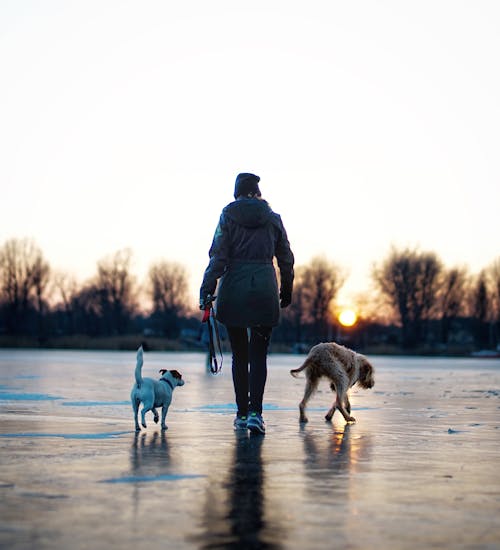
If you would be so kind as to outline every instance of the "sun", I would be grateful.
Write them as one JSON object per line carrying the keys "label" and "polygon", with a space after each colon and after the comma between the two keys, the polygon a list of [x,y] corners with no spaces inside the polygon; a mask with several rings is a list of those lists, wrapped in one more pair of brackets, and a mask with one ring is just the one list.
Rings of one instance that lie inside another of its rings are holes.
{"label": "sun", "polygon": [[341,325],[345,327],[349,327],[353,326],[356,322],[357,320],[357,316],[356,312],[351,309],[344,309],[339,313],[338,318],[339,321]]}

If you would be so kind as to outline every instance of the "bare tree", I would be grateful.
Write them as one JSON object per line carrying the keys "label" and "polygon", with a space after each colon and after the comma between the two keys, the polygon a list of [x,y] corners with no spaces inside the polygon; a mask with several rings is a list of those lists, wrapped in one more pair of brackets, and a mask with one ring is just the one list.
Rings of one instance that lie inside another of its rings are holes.
{"label": "bare tree", "polygon": [[71,302],[70,309],[72,317],[72,330],[77,333],[82,333],[94,336],[110,333],[109,320],[103,317],[101,292],[94,281],[90,281],[75,293],[71,297]]}
{"label": "bare tree", "polygon": [[188,274],[186,268],[180,264],[175,262],[160,261],[152,265],[149,270],[148,277],[148,289],[152,304],[152,313],[156,326],[168,336],[176,336],[179,330],[179,318],[187,312],[189,307],[189,287]]}
{"label": "bare tree", "polygon": [[99,295],[100,301],[101,314],[106,323],[106,332],[112,334],[123,334],[128,330],[131,318],[137,309],[136,294],[136,284],[135,279],[130,272],[132,253],[130,249],[123,249],[99,261],[97,265],[97,276],[95,282],[95,286]]}
{"label": "bare tree", "polygon": [[[3,305],[5,313],[5,321],[7,332],[11,334],[17,334],[27,331],[30,320],[35,313],[37,320],[37,328],[40,332],[43,312],[45,305],[45,295],[49,279],[50,269],[49,265],[45,260],[41,251],[32,239],[12,239],[5,242],[0,251],[0,301]],[[31,331],[36,330],[31,326]]]}
{"label": "bare tree", "polygon": [[500,343],[500,256],[487,268],[488,281],[490,286],[490,292],[492,303],[492,313],[494,328],[494,338],[497,345]]}
{"label": "bare tree", "polygon": [[492,298],[488,289],[487,270],[482,270],[478,275],[473,286],[472,293],[472,312],[474,324],[474,338],[477,347],[482,348],[488,347],[490,342],[490,323],[493,319],[493,315]]}
{"label": "bare tree", "polygon": [[66,312],[71,306],[72,299],[76,294],[78,290],[78,285],[75,277],[61,271],[57,271],[53,274],[52,281],[54,290],[57,292],[56,303],[60,303]]}
{"label": "bare tree", "polygon": [[345,277],[339,266],[323,257],[314,257],[309,264],[303,267],[298,285],[300,289],[303,308],[302,315],[302,319],[313,323],[317,339],[326,340],[330,338],[331,314],[331,306],[339,290],[344,283]]}
{"label": "bare tree", "polygon": [[57,271],[52,275],[53,296],[55,293],[55,310],[59,312],[64,319],[63,323],[63,327],[60,327],[63,331],[72,334],[76,331],[75,318],[76,311],[74,310],[76,303],[76,297],[79,291],[76,279],[72,276],[61,271]]}
{"label": "bare tree", "polygon": [[410,249],[398,250],[392,246],[390,253],[380,266],[375,265],[372,275],[378,289],[387,300],[397,315],[402,326],[403,345],[408,348],[413,347],[424,340],[426,326],[437,301],[438,277],[442,270],[442,264],[434,252],[422,252]]}
{"label": "bare tree", "polygon": [[437,312],[441,322],[441,339],[444,344],[448,343],[450,330],[453,321],[465,313],[467,285],[469,276],[466,267],[455,267],[453,268],[444,270],[439,284],[437,308]]}

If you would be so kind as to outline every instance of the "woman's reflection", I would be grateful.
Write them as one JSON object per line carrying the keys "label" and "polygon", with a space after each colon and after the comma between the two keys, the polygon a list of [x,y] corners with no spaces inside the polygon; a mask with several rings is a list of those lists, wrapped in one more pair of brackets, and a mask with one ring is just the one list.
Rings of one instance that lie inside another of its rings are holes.
{"label": "woman's reflection", "polygon": [[[205,533],[202,538],[203,542],[202,548],[267,549],[281,549],[280,539],[283,534],[275,525],[271,525],[266,519],[265,506],[265,476],[262,459],[262,448],[265,438],[260,435],[249,434],[245,431],[235,431],[235,440],[233,458],[228,476],[221,485],[222,495],[212,486],[208,496],[204,525]],[[220,500],[227,505],[222,507]]]}

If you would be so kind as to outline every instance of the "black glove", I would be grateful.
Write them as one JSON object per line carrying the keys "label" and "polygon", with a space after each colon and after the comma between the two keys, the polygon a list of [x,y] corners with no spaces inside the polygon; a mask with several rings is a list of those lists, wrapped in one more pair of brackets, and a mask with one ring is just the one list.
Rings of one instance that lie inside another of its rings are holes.
{"label": "black glove", "polygon": [[284,308],[288,307],[291,303],[291,293],[281,291],[280,294],[280,308]]}
{"label": "black glove", "polygon": [[212,296],[211,294],[206,295],[208,296],[202,297],[200,298],[199,305],[200,310],[204,310],[212,306],[213,301],[215,300],[216,296]]}

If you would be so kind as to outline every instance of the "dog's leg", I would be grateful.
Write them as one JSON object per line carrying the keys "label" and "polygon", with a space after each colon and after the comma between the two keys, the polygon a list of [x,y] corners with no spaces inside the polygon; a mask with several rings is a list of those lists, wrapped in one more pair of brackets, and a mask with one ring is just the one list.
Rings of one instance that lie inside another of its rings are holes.
{"label": "dog's leg", "polygon": [[143,406],[141,413],[141,423],[144,428],[147,428],[147,426],[145,418],[145,414],[147,411],[145,407]]}
{"label": "dog's leg", "polygon": [[336,392],[336,400],[326,417],[327,420],[329,420],[328,416],[331,411],[339,410],[343,416],[346,422],[355,422],[355,418],[350,415],[350,404],[348,396],[348,391],[349,387],[347,379],[341,376],[330,382],[330,386],[332,390]]}
{"label": "dog's leg", "polygon": [[156,408],[153,408],[152,410],[154,417],[153,419],[156,424],[157,424],[159,420],[159,416],[157,411]]}
{"label": "dog's leg", "polygon": [[138,421],[138,413],[140,401],[137,399],[133,398],[132,401],[132,405],[134,414],[135,428],[136,432],[139,432],[141,428],[140,427]]}
{"label": "dog's leg", "polygon": [[[350,415],[350,403],[346,393],[340,391],[337,395],[336,406],[343,416],[346,422],[355,422],[355,418]],[[345,402],[345,407],[344,405]]]}
{"label": "dog's leg", "polygon": [[163,405],[162,409],[161,420],[161,429],[163,430],[167,430],[168,428],[165,423],[166,416],[168,411],[169,405]]}
{"label": "dog's leg", "polygon": [[142,426],[145,428],[147,427],[146,423],[145,416],[146,413],[154,408],[154,402],[147,400],[149,401],[143,401],[143,407],[141,413]]}
{"label": "dog's leg", "polygon": [[[326,422],[331,422],[333,416],[336,410],[336,398],[330,409],[327,413],[325,417]],[[334,384],[333,381],[330,385],[332,392],[336,393],[336,389]]]}
{"label": "dog's leg", "polygon": [[300,423],[304,423],[308,422],[305,412],[306,407],[309,400],[312,395],[316,389],[319,381],[307,378],[305,390],[303,398],[299,405],[300,417]]}
{"label": "dog's leg", "polygon": [[337,408],[336,405],[336,400],[335,400],[332,406],[329,410],[325,416],[325,420],[328,422],[331,422],[334,414]]}
{"label": "dog's leg", "polygon": [[325,420],[328,422],[331,422],[333,416],[336,410],[336,408],[335,401],[334,403],[325,416]]}
{"label": "dog's leg", "polygon": [[[337,409],[337,397],[331,408],[328,412],[325,417],[326,421],[330,422],[331,421],[336,409]],[[351,406],[348,395],[346,394],[344,399],[345,405],[345,410],[347,414],[351,419],[346,421],[354,421],[350,415],[351,411]],[[336,391],[334,384],[332,382],[331,387],[331,388],[333,392],[337,392]],[[344,417],[345,418],[346,418],[346,414],[342,413]]]}

